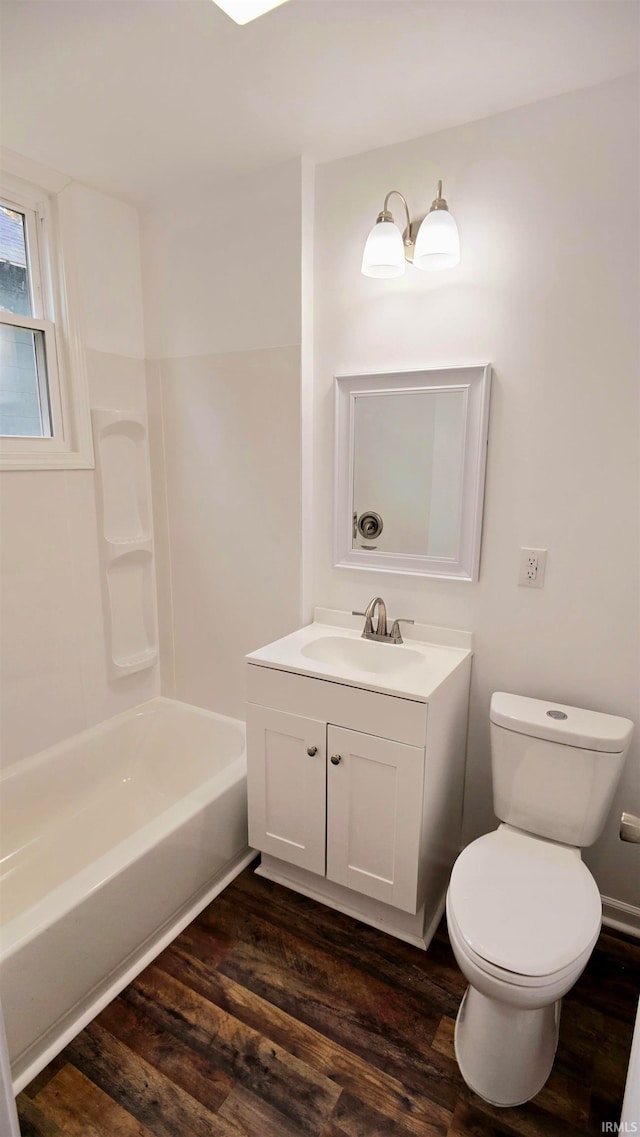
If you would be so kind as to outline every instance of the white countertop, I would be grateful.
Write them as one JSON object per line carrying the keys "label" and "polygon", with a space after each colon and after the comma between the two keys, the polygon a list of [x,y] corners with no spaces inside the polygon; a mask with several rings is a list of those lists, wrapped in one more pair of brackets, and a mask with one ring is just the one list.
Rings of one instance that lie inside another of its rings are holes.
{"label": "white countertop", "polygon": [[[339,661],[326,662],[306,655],[306,649],[315,650],[314,644],[323,639],[331,642],[326,645],[329,650],[337,640],[362,640],[363,618],[332,610],[315,609],[314,622],[247,655],[247,663],[300,674],[427,703],[439,686],[471,656],[472,638],[470,632],[419,625],[402,628],[404,644],[383,643],[367,640],[362,643],[374,648],[376,667],[372,670]],[[388,657],[392,669],[402,660],[402,669],[383,671]]]}

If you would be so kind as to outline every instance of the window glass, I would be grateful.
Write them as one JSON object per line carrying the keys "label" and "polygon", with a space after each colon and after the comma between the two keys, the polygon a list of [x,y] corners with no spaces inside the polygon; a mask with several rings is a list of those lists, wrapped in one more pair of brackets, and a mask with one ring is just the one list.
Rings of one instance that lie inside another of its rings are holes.
{"label": "window glass", "polygon": [[0,435],[7,437],[51,437],[52,433],[46,376],[46,361],[44,333],[6,324],[0,324]]}
{"label": "window glass", "polygon": [[25,215],[1,203],[0,208],[0,307],[15,314],[29,316],[33,315],[30,293],[27,263],[27,247],[25,221]]}

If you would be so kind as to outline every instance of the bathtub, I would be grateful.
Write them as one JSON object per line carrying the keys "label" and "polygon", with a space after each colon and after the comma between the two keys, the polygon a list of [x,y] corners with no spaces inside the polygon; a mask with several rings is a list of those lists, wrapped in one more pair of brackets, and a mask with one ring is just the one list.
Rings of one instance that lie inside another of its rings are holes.
{"label": "bathtub", "polygon": [[103,1008],[255,855],[247,846],[245,736],[242,722],[165,698],[156,698],[6,769],[0,779],[0,999],[5,1021],[14,1091],[19,1092],[83,1026]]}

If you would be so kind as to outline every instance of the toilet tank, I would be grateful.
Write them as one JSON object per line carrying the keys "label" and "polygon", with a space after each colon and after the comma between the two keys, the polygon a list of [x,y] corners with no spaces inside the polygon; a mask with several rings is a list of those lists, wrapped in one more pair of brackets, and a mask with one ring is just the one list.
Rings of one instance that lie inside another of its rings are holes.
{"label": "toilet tank", "polygon": [[573,846],[585,847],[594,843],[603,829],[622,770],[634,726],[628,719],[497,691],[491,698],[490,718],[494,811],[501,821],[528,832]]}

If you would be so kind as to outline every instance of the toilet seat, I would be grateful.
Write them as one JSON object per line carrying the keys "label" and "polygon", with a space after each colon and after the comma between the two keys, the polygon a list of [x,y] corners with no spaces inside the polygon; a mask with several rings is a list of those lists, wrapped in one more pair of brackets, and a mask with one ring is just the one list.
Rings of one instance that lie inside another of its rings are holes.
{"label": "toilet seat", "polygon": [[467,959],[473,965],[481,972],[499,981],[509,987],[536,989],[565,985],[570,988],[588,961],[592,952],[595,940],[588,945],[576,960],[557,972],[540,976],[533,976],[507,970],[492,963],[480,956],[471,948],[460,930],[448,897],[446,911],[450,940]]}
{"label": "toilet seat", "polygon": [[600,894],[593,878],[580,858],[578,850],[502,825],[496,831],[476,840],[461,853],[453,869],[446,908],[466,952],[479,968],[509,983],[522,986],[544,985],[571,974],[583,957],[585,963],[600,932],[602,913]]}

